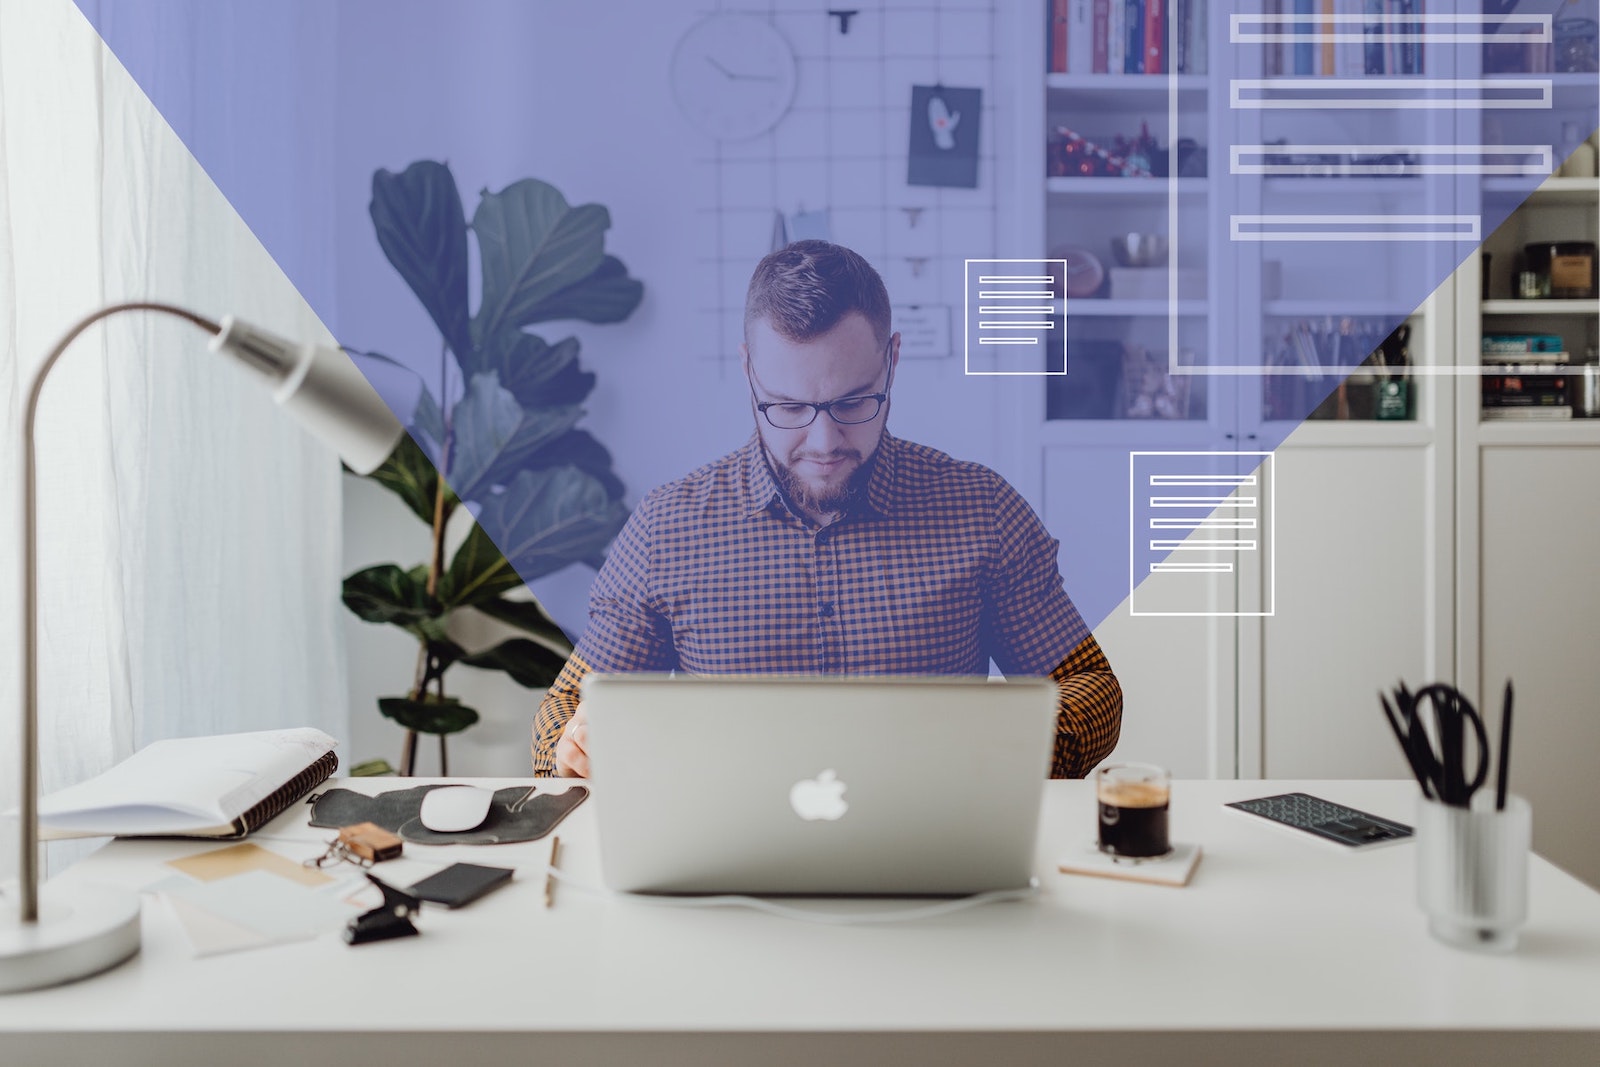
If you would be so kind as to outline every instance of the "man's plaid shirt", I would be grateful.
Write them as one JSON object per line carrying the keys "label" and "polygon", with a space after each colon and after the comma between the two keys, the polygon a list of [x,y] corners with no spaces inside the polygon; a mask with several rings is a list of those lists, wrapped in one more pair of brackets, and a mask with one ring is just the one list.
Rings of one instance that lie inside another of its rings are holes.
{"label": "man's plaid shirt", "polygon": [[647,494],[615,541],[590,593],[590,625],[537,711],[533,743],[534,773],[553,774],[555,743],[578,705],[580,682],[587,672],[665,671],[850,675],[919,674],[987,675],[991,658],[1004,675],[1055,677],[1062,691],[1051,775],[1079,778],[1111,752],[1119,735],[1123,694],[1109,664],[1062,587],[1055,542],[1018,492],[993,471],[885,433],[871,464],[866,490],[842,518],[820,529],[797,515],[780,492],[756,436],[737,451]]}

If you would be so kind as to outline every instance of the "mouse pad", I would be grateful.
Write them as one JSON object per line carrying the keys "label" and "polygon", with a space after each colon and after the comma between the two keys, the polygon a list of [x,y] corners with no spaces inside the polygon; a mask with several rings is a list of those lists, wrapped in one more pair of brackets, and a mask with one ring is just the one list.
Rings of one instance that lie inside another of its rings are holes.
{"label": "mouse pad", "polygon": [[370,796],[338,787],[308,797],[312,807],[310,826],[321,828],[336,828],[362,822],[372,822],[416,844],[498,844],[537,840],[548,834],[590,794],[586,787],[573,786],[563,793],[539,794],[525,800],[529,787],[516,786],[497,789],[484,823],[470,831],[444,833],[423,827],[419,815],[424,796],[441,785],[435,784]]}

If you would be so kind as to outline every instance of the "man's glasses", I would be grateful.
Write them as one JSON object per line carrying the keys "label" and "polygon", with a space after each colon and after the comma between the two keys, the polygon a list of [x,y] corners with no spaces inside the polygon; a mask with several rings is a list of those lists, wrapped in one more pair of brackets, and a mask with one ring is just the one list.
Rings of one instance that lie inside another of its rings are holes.
{"label": "man's glasses", "polygon": [[881,392],[856,396],[846,397],[827,402],[757,402],[756,408],[775,429],[800,429],[811,425],[821,412],[826,412],[840,425],[854,425],[868,422],[877,417],[888,394]]}
{"label": "man's glasses", "polygon": [[[854,425],[870,422],[877,417],[888,398],[888,389],[893,380],[886,382],[885,391],[845,397],[825,402],[775,401],[760,401],[754,394],[755,381],[751,374],[752,398],[757,400],[755,407],[774,428],[787,430],[800,429],[810,426],[822,412],[826,412],[837,424]],[[884,358],[887,364],[889,349],[886,345]]]}

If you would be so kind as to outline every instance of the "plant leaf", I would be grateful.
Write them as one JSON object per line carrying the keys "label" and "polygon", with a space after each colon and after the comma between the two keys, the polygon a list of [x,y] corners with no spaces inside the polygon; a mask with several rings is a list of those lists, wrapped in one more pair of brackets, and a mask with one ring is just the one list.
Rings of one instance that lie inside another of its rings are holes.
{"label": "plant leaf", "polygon": [[600,481],[612,498],[621,498],[625,491],[623,483],[612,470],[612,455],[602,444],[585,430],[572,430],[544,447],[526,464],[531,469],[563,465],[574,466]]}
{"label": "plant leaf", "polygon": [[472,345],[468,307],[468,249],[464,211],[455,180],[446,163],[419,160],[398,175],[381,168],[373,174],[370,210],[381,249],[422,303],[458,360],[470,353]]}
{"label": "plant leaf", "polygon": [[480,525],[497,544],[524,580],[530,581],[603,552],[627,519],[627,508],[609,495],[601,482],[571,465],[534,471],[524,470],[501,492],[485,499],[478,517]]}
{"label": "plant leaf", "polygon": [[407,626],[435,614],[437,605],[430,605],[425,587],[397,565],[391,563],[378,565],[361,570],[345,578],[342,587],[342,599],[347,608],[365,621]]}
{"label": "plant leaf", "polygon": [[546,182],[525,178],[497,193],[483,192],[471,225],[478,238],[482,267],[482,302],[473,326],[475,338],[482,339],[538,321],[540,303],[588,278],[604,263],[604,232],[610,225],[609,211],[596,203],[571,208],[560,192]]}
{"label": "plant leaf", "polygon": [[[432,525],[438,482],[438,476],[434,464],[409,434],[402,437],[394,450],[381,466],[371,473],[368,477],[396,493],[411,511],[427,524]],[[454,496],[446,486],[446,514],[457,504]]]}
{"label": "plant leaf", "polygon": [[441,578],[438,591],[441,600],[450,607],[475,606],[481,601],[494,598],[523,584],[515,570],[480,525],[476,525],[470,532]]}
{"label": "plant leaf", "polygon": [[503,671],[519,684],[529,689],[546,688],[551,685],[565,664],[566,657],[526,638],[510,638],[491,648],[463,658],[460,662],[469,666]]}
{"label": "plant leaf", "polygon": [[556,646],[566,654],[571,654],[572,643],[563,630],[536,600],[514,600],[502,596],[478,600],[471,606],[476,610],[503,623],[519,628]]}
{"label": "plant leaf", "polygon": [[406,729],[434,735],[447,735],[465,730],[479,720],[478,712],[453,698],[439,698],[431,694],[423,701],[396,697],[380,698],[378,702],[381,713]]}
{"label": "plant leaf", "polygon": [[627,275],[625,265],[616,257],[607,255],[592,274],[543,300],[532,312],[528,322],[574,319],[595,323],[613,323],[624,320],[637,308],[643,297],[643,284]]}
{"label": "plant leaf", "polygon": [[542,454],[547,447],[571,431],[583,415],[583,410],[576,406],[548,408],[532,408],[524,410],[516,430],[486,470],[482,471],[477,481],[470,484],[457,483],[472,499],[480,499],[484,494],[480,491],[490,486],[509,484],[523,469],[535,469],[554,465],[553,461],[544,461]]}
{"label": "plant leaf", "polygon": [[466,394],[454,409],[448,477],[460,498],[471,499],[476,486],[519,429],[525,413],[512,394],[500,386],[496,375],[491,372],[477,374],[472,377]]}
{"label": "plant leaf", "polygon": [[500,333],[480,346],[473,373],[492,371],[497,374],[501,385],[512,393],[523,407],[544,407],[579,403],[593,390],[596,376],[582,370],[576,362],[580,344],[576,337],[568,337],[551,346],[538,336],[517,329]]}

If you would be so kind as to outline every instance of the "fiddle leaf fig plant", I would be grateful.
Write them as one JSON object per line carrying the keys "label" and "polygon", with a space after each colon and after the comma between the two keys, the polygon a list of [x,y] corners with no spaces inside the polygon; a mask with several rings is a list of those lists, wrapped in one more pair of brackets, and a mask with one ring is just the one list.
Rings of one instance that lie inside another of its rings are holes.
{"label": "fiddle leaf fig plant", "polygon": [[[577,337],[549,342],[526,328],[559,319],[611,324],[628,318],[642,299],[643,287],[603,245],[610,214],[598,204],[571,206],[554,186],[530,178],[495,193],[484,190],[469,225],[453,175],[443,162],[421,161],[396,174],[380,169],[373,177],[370,211],[381,249],[424,307],[443,340],[438,373],[425,375],[408,434],[371,478],[397,496],[431,531],[430,559],[410,568],[386,562],[347,576],[342,601],[362,620],[401,627],[418,641],[417,667],[405,695],[380,698],[379,711],[406,730],[401,773],[414,772],[418,734],[440,737],[441,769],[447,774],[445,737],[474,725],[480,715],[445,691],[445,673],[456,664],[504,673],[522,687],[547,688],[572,650],[564,632],[535,599],[509,596],[531,581],[577,562],[597,567],[628,514],[609,451],[579,425],[596,376],[580,368]],[[450,636],[450,620],[461,611],[475,611],[526,633],[471,652]],[[480,258],[481,297],[475,314],[469,310],[468,261],[473,238]],[[475,523],[447,561],[446,530],[463,508]]]}

